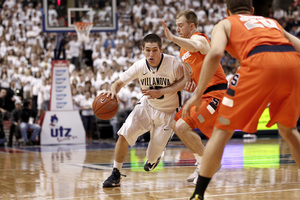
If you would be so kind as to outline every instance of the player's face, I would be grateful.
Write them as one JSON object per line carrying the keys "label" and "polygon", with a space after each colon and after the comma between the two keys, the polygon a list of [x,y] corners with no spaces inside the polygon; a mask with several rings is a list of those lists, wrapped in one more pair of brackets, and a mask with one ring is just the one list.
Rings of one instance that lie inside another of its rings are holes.
{"label": "player's face", "polygon": [[176,30],[179,36],[183,38],[190,38],[191,36],[192,28],[190,24],[188,24],[187,20],[186,22],[186,17],[184,16],[179,17],[181,18],[176,19]]}
{"label": "player's face", "polygon": [[148,62],[151,67],[157,67],[159,64],[161,60],[161,56],[162,50],[159,46],[158,43],[154,42],[147,42],[143,48],[143,53],[144,53],[146,58]]}

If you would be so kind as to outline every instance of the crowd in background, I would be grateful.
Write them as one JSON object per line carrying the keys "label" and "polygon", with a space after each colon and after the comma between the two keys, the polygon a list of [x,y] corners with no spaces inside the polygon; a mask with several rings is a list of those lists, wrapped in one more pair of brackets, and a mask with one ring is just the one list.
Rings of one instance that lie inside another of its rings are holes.
{"label": "crowd in background", "polygon": [[[160,21],[164,20],[172,32],[176,32],[175,16],[184,8],[193,10],[199,16],[199,23],[198,30],[209,36],[215,24],[226,16],[224,0],[204,0],[200,1],[192,0],[188,1],[160,0],[126,0],[117,2],[118,24],[118,32],[91,32],[89,42],[78,42],[76,33],[65,35],[65,52],[66,58],[69,62],[70,81],[75,111],[80,109],[88,139],[92,139],[95,128],[89,120],[94,120],[91,104],[94,98],[103,90],[108,90],[111,84],[117,79],[119,74],[126,70],[137,60],[143,57],[140,42],[144,35],[154,32],[163,38],[163,51],[180,59],[178,46],[165,39]],[[32,110],[36,113],[35,119],[39,118],[49,107],[51,83],[51,62],[54,57],[54,51],[56,44],[56,33],[47,33],[42,30],[42,14],[43,10],[41,0],[4,0],[0,4],[0,88],[7,90],[5,97],[1,97],[0,106],[3,116],[12,113],[18,103],[28,100],[32,101]],[[277,19],[284,28],[298,38],[300,34],[300,3],[296,1],[286,9],[278,8],[269,10],[269,17]],[[141,95],[137,82],[132,82],[119,92],[120,103],[118,115],[112,121],[114,129],[114,134],[128,115]],[[238,61],[226,53],[221,62],[224,70],[229,80],[239,66]],[[99,8],[98,16],[105,20],[109,13],[109,9],[105,9],[96,1],[85,1],[84,4],[88,7]],[[48,15],[52,24],[58,23],[56,10],[50,6]],[[184,93],[183,99],[188,99],[190,94]],[[3,133],[0,137],[3,139]]]}

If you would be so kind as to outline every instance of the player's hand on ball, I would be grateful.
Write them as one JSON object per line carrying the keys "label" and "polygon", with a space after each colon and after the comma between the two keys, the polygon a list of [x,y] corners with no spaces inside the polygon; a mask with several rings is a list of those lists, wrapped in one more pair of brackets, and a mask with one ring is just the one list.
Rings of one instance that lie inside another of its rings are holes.
{"label": "player's hand on ball", "polygon": [[[108,120],[115,116],[118,111],[118,102],[117,98],[113,98],[118,96],[115,95],[115,93],[108,91],[104,91],[106,92],[101,92],[96,98],[95,96],[93,103],[92,108],[95,115],[96,116],[100,119],[104,120]],[[108,97],[111,96],[112,98]]]}
{"label": "player's hand on ball", "polygon": [[119,100],[117,94],[111,91],[103,91],[99,94],[103,94],[107,96],[107,97],[111,96],[111,100],[112,99],[116,98],[118,102]]}

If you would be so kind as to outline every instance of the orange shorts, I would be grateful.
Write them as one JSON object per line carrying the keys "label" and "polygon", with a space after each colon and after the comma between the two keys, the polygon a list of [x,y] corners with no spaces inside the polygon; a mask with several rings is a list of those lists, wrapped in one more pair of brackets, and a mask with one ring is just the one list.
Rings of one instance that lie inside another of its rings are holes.
{"label": "orange shorts", "polygon": [[287,127],[295,127],[300,114],[300,54],[293,52],[285,52],[283,53],[273,52],[271,53],[259,53],[251,56],[241,62],[241,66],[230,82],[229,87],[220,105],[220,116],[216,122],[215,127],[226,130],[234,130],[238,129],[247,132],[252,133],[256,132],[259,119],[266,107],[269,106],[270,120],[266,126],[269,127],[278,122]]}
{"label": "orange shorts", "polygon": [[[218,91],[213,91],[208,93],[203,96],[202,101],[201,107],[199,108],[198,112],[195,112],[195,106],[192,107],[190,111],[190,118],[183,118],[183,119],[191,128],[196,129],[198,128],[208,139],[211,135],[214,127],[214,125],[218,115],[219,105],[224,95],[226,90],[216,90]],[[175,119],[176,121],[180,119],[182,115],[182,108],[176,115]]]}

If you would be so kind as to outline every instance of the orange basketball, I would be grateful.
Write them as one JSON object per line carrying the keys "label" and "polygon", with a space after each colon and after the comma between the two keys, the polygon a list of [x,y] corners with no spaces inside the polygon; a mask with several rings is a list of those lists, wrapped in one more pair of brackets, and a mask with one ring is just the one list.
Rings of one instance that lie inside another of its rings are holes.
{"label": "orange basketball", "polygon": [[112,99],[111,100],[111,96],[107,97],[106,98],[106,94],[100,94],[94,99],[92,108],[94,113],[99,119],[106,120],[110,119],[115,116],[118,110],[118,103],[116,98]]}

